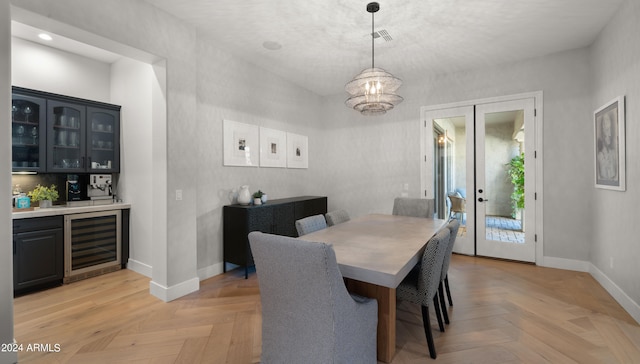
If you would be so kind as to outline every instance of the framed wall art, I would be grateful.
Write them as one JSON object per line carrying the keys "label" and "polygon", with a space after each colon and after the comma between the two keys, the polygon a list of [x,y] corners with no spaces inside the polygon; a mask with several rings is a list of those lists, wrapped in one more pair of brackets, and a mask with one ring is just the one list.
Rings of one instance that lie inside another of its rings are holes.
{"label": "framed wall art", "polygon": [[284,168],[287,166],[286,151],[286,132],[268,128],[260,127],[260,167],[275,167]]}
{"label": "framed wall art", "polygon": [[287,168],[308,168],[308,140],[307,136],[300,135],[291,133],[287,133]]}
{"label": "framed wall art", "polygon": [[223,120],[223,136],[224,160],[223,164],[226,166],[252,166],[257,167],[259,164],[259,127],[253,125],[241,123],[229,120]]}
{"label": "framed wall art", "polygon": [[626,178],[625,133],[625,113],[624,96],[619,96],[602,106],[594,112],[594,128],[595,156],[594,160],[595,170],[595,187],[612,190],[625,191],[626,187],[625,182]]}

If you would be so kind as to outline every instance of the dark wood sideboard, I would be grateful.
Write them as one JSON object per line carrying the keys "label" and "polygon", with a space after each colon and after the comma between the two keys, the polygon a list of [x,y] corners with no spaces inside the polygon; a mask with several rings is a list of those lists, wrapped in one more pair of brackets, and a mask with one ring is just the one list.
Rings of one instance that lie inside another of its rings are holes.
{"label": "dark wood sideboard", "polygon": [[223,271],[226,271],[226,262],[245,267],[245,278],[248,278],[248,268],[254,265],[253,257],[249,246],[248,235],[251,231],[256,231],[292,237],[298,237],[295,225],[295,220],[314,215],[327,213],[327,197],[309,196],[302,196],[282,199],[270,200],[265,204],[256,206],[252,205],[228,205],[223,207],[223,244],[224,248],[223,259]]}

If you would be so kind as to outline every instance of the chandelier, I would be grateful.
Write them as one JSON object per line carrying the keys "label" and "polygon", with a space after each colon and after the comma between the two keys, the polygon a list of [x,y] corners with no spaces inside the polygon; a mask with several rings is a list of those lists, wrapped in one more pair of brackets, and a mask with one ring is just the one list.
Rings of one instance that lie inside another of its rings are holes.
{"label": "chandelier", "polygon": [[402,81],[388,72],[381,68],[376,68],[374,61],[374,15],[379,9],[379,3],[373,2],[367,5],[367,12],[372,13],[372,61],[371,68],[366,69],[352,79],[344,88],[351,95],[345,102],[347,107],[352,108],[364,115],[381,115],[392,109],[396,105],[403,101],[402,97],[396,94],[397,89],[402,85]]}

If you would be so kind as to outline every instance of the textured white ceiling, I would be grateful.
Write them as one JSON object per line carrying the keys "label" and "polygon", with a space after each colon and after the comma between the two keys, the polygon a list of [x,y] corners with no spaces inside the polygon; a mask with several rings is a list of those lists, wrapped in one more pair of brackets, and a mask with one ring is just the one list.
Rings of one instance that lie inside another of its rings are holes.
{"label": "textured white ceiling", "polygon": [[[375,64],[404,80],[418,79],[425,75],[454,72],[526,59],[590,45],[620,6],[622,0],[382,0],[375,16],[375,31],[386,30],[394,40],[388,41],[378,37],[375,42]],[[287,79],[320,95],[343,93],[345,84],[363,69],[371,66],[371,16],[366,10],[367,0],[319,0],[315,1],[285,0],[145,0],[197,27],[199,37],[210,39],[219,49],[235,55]],[[262,45],[266,42],[276,42],[282,46],[277,50],[269,50]]]}
{"label": "textured white ceiling", "polygon": [[[422,75],[453,72],[525,59],[590,45],[618,8],[622,0],[383,0],[375,17],[376,31],[386,29],[394,39],[389,43],[378,37],[375,48],[376,64],[404,80],[413,79]],[[150,3],[196,26],[199,36],[212,39],[219,48],[258,65],[321,95],[344,92],[343,87],[352,77],[371,64],[371,16],[366,11],[367,0],[325,0],[311,1],[289,0],[270,1],[262,0],[146,0]],[[263,48],[264,41],[277,42],[283,46],[275,51]]]}
{"label": "textured white ceiling", "polygon": [[[376,64],[404,80],[412,79],[425,74],[447,73],[525,59],[590,45],[618,8],[622,0],[383,0],[375,17],[376,30],[386,29],[394,39],[388,43],[381,38],[376,39]],[[196,26],[200,36],[212,39],[219,48],[258,65],[321,95],[341,93],[346,82],[371,63],[371,16],[366,11],[367,0],[325,0],[311,1],[289,0],[270,1],[262,0],[146,0],[150,3]],[[277,42],[283,46],[275,51],[263,48],[264,41]]]}

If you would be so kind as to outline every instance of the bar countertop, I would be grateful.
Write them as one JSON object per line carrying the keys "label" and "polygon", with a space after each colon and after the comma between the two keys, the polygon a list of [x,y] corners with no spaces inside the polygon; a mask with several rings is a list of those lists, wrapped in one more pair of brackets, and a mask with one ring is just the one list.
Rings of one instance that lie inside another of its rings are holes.
{"label": "bar countertop", "polygon": [[32,218],[50,216],[75,214],[101,211],[129,209],[132,205],[128,203],[114,203],[108,204],[82,206],[55,205],[50,208],[39,208],[39,207],[21,210],[23,209],[13,209],[12,219],[17,219]]}

